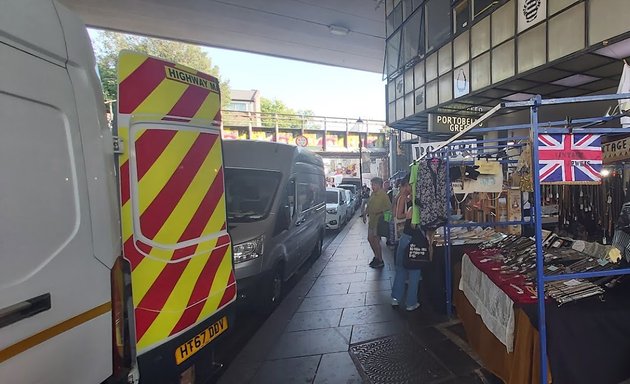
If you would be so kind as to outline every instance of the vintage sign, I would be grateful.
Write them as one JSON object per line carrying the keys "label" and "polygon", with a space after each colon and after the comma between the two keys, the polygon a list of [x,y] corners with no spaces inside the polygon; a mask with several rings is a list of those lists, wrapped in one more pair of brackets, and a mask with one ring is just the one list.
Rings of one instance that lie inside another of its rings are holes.
{"label": "vintage sign", "polygon": [[518,0],[517,10],[518,16],[518,32],[520,33],[536,25],[546,19],[547,15],[547,0]]}
{"label": "vintage sign", "polygon": [[453,134],[462,131],[472,124],[477,119],[476,117],[435,114],[428,113],[428,131],[438,133],[448,133]]}
{"label": "vintage sign", "polygon": [[630,159],[630,137],[628,137],[623,139],[617,140],[602,144],[602,159],[605,164],[610,164],[619,161]]}

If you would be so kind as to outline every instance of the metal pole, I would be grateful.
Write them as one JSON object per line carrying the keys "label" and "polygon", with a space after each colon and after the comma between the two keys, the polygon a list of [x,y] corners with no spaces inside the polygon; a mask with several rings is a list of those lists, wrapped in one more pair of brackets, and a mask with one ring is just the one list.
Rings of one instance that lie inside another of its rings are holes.
{"label": "metal pole", "polygon": [[533,206],[535,210],[534,222],[535,228],[536,256],[537,294],[538,314],[538,326],[540,345],[540,384],[547,384],[547,341],[545,311],[544,276],[544,264],[542,241],[542,202],[540,178],[538,174],[539,154],[538,133],[539,129],[538,122],[538,110],[541,103],[541,96],[538,95],[532,99],[533,104],[530,108],[531,120],[532,125],[531,129],[532,137],[532,161],[531,170],[534,183],[533,200]]}
{"label": "metal pole", "polygon": [[360,180],[361,188],[363,187],[363,177],[362,158],[362,146],[361,135],[359,132],[359,176]]}
{"label": "metal pole", "polygon": [[451,253],[450,228],[450,218],[451,214],[450,203],[451,191],[450,174],[449,170],[450,166],[450,156],[445,152],[446,170],[446,214],[447,212],[446,222],[444,226],[445,231],[444,235],[445,241],[445,282],[446,288],[446,310],[448,319],[452,317],[452,298]]}

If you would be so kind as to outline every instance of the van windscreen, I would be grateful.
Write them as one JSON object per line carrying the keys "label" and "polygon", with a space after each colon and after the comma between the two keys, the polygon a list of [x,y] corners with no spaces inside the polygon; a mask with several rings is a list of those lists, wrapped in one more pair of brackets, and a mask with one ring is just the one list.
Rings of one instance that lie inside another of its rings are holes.
{"label": "van windscreen", "polygon": [[327,191],[326,194],[326,203],[338,204],[338,192],[334,191]]}
{"label": "van windscreen", "polygon": [[263,219],[267,216],[270,210],[281,179],[281,172],[248,169],[226,168],[225,172],[227,215],[229,220],[233,222],[251,222]]}

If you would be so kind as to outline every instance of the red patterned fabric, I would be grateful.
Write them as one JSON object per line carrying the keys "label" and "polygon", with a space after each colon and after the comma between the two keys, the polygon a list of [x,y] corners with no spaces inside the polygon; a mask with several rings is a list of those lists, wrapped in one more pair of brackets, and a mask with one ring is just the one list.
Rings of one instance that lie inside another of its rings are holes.
{"label": "red patterned fabric", "polygon": [[491,281],[495,284],[510,297],[515,304],[532,304],[537,302],[536,291],[535,285],[526,285],[525,276],[515,274],[512,272],[502,274],[500,268],[504,263],[488,258],[501,253],[500,249],[491,249],[481,250],[477,249],[466,252],[473,264],[480,270],[489,277]]}

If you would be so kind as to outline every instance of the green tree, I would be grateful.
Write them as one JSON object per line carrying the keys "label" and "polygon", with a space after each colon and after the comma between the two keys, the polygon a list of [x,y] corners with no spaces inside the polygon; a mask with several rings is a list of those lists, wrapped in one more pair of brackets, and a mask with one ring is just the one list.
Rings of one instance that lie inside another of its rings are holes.
{"label": "green tree", "polygon": [[194,69],[213,75],[219,79],[222,97],[222,107],[230,103],[230,89],[228,80],[221,79],[218,66],[212,64],[212,60],[207,55],[199,46],[173,41],[118,33],[109,31],[92,31],[91,36],[103,87],[104,96],[106,100],[115,100],[117,96],[116,64],[119,52],[124,49],[137,51],[189,66]]}
{"label": "green tree", "polygon": [[275,98],[273,100],[262,97],[261,99],[262,125],[265,127],[275,127],[277,122],[278,128],[306,128],[309,117],[313,116],[313,112],[309,110],[302,110],[296,111],[286,105],[281,101]]}

